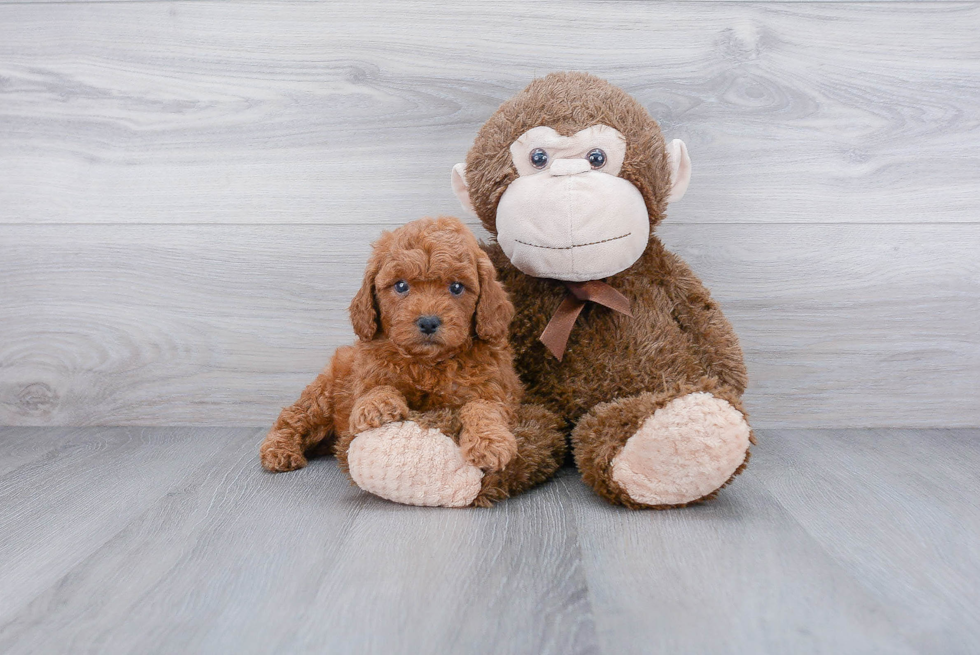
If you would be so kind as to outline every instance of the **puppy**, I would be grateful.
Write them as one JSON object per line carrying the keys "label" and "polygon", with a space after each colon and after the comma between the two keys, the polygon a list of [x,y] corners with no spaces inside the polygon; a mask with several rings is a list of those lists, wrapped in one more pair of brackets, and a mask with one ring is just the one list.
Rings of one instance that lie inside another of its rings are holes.
{"label": "puppy", "polygon": [[517,452],[517,443],[509,427],[521,400],[522,388],[513,366],[513,354],[508,343],[508,327],[515,311],[490,262],[472,234],[457,218],[424,218],[382,235],[374,245],[361,288],[350,305],[350,318],[359,343],[337,349],[328,367],[303,391],[298,401],[283,410],[260,448],[261,462],[268,471],[279,472],[305,467],[308,453],[331,446],[339,435],[347,445],[351,435],[407,418],[410,410],[458,409],[460,450],[467,461],[486,471],[502,470]]}

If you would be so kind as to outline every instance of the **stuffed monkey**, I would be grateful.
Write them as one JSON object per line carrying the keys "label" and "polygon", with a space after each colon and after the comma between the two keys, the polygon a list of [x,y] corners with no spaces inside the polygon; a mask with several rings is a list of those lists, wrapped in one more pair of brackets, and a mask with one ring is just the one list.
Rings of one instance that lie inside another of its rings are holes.
{"label": "stuffed monkey", "polygon": [[571,439],[575,460],[584,481],[606,500],[632,508],[667,508],[709,499],[745,467],[753,438],[741,400],[748,379],[737,337],[708,292],[683,261],[665,249],[653,230],[663,220],[668,202],[679,200],[689,184],[692,164],[682,141],[665,142],[657,123],[637,100],[602,79],[583,73],[554,73],[535,81],[496,111],[480,130],[465,163],[453,168],[452,185],[464,206],[472,210],[496,240],[486,248],[517,309],[510,336],[528,402],[543,404],[572,426]]}

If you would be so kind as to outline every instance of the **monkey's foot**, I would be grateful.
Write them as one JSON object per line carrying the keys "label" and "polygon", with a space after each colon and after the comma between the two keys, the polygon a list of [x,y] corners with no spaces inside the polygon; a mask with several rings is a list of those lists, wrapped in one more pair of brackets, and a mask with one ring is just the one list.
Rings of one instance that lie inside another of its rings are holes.
{"label": "monkey's foot", "polygon": [[678,397],[656,410],[626,442],[622,449],[611,461],[612,478],[635,503],[653,506],[682,505],[708,496],[719,489],[735,474],[746,459],[750,440],[750,428],[743,414],[726,401],[705,392],[697,392]]}
{"label": "monkey's foot", "polygon": [[351,477],[360,488],[380,497],[403,504],[422,506],[463,507],[470,505],[481,491],[483,474],[481,470],[465,461],[456,443],[437,429],[424,429],[413,421],[391,423],[358,434],[350,444],[348,452],[348,464]]}

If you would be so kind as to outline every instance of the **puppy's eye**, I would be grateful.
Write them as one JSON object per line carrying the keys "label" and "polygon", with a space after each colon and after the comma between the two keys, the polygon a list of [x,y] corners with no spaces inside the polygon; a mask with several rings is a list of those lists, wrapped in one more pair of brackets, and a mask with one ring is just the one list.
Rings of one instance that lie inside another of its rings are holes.
{"label": "puppy's eye", "polygon": [[530,163],[536,168],[541,169],[545,168],[547,166],[549,159],[548,154],[542,148],[532,150],[529,156]]}
{"label": "puppy's eye", "polygon": [[404,295],[409,291],[409,287],[408,283],[403,280],[398,280],[393,286],[396,293]]}
{"label": "puppy's eye", "polygon": [[465,289],[464,285],[459,282],[454,282],[449,285],[449,289],[450,293],[454,296],[458,296],[462,295]]}
{"label": "puppy's eye", "polygon": [[599,169],[605,165],[607,158],[605,152],[602,150],[597,148],[592,150],[587,154],[587,158],[590,164],[593,169]]}

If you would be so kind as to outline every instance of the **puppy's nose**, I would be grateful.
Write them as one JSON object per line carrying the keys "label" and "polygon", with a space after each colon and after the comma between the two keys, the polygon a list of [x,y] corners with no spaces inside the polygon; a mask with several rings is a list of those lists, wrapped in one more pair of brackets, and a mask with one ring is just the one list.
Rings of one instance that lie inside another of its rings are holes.
{"label": "puppy's nose", "polygon": [[441,324],[441,320],[438,316],[430,315],[425,315],[418,318],[416,322],[419,329],[423,334],[430,335],[437,331]]}
{"label": "puppy's nose", "polygon": [[552,176],[562,176],[588,172],[591,168],[589,161],[583,158],[577,158],[575,159],[558,159],[553,161],[549,169]]}

